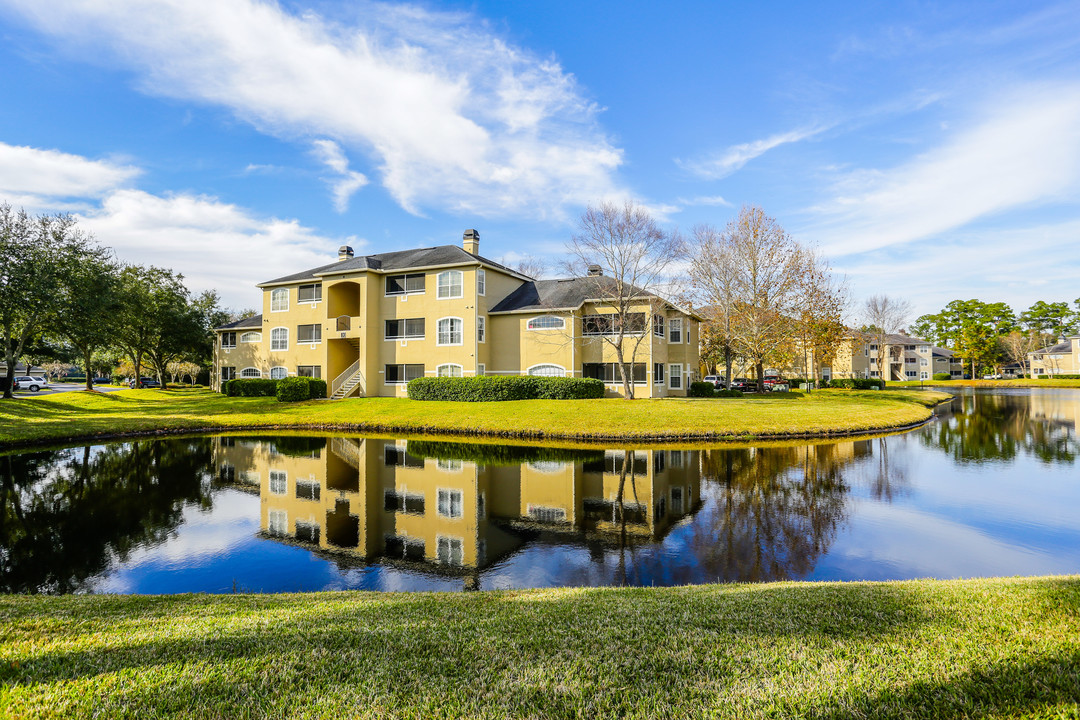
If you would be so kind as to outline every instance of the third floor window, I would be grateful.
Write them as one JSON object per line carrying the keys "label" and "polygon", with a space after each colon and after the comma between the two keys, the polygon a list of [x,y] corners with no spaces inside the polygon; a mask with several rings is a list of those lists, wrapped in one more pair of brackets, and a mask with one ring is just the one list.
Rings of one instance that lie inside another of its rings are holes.
{"label": "third floor window", "polygon": [[420,294],[425,292],[425,276],[422,272],[421,273],[407,274],[387,276],[385,282],[385,294],[388,296],[414,294]]}

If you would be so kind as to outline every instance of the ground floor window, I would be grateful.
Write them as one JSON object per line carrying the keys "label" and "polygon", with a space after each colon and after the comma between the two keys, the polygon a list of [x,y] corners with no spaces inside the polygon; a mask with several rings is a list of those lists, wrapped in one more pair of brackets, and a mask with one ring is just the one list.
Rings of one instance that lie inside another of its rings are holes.
{"label": "ground floor window", "polygon": [[221,381],[226,382],[232,380],[236,378],[236,368],[231,366],[227,367],[221,367]]}
{"label": "ground floor window", "polygon": [[[621,369],[617,363],[584,363],[582,367],[582,377],[599,379],[609,384],[622,383]],[[633,384],[646,384],[647,366],[642,363],[636,363],[631,366],[631,375]]]}
{"label": "ground floor window", "polygon": [[442,536],[437,536],[437,559],[440,564],[459,566],[463,565],[463,540],[460,538],[454,538]]}
{"label": "ground floor window", "polygon": [[445,364],[437,366],[437,376],[442,377],[462,377],[462,366],[457,364]]}
{"label": "ground floor window", "polygon": [[253,367],[249,367],[242,370],[240,374],[240,378],[261,378],[261,371],[258,369]]}
{"label": "ground floor window", "polygon": [[665,381],[664,363],[654,363],[653,374],[653,378],[654,384],[663,385]]}
{"label": "ground floor window", "polygon": [[288,373],[287,368],[278,366],[271,369],[270,374],[270,378],[278,380],[288,377]]}
{"label": "ground floor window", "polygon": [[424,376],[425,372],[423,364],[389,364],[384,367],[385,381],[386,384],[403,384],[413,380]]}
{"label": "ground floor window", "polygon": [[925,380],[929,379],[929,373],[924,371],[921,374],[920,380]]}
{"label": "ground floor window", "polygon": [[529,376],[556,377],[564,377],[566,373],[564,367],[552,364],[541,364],[529,368],[527,372]]}
{"label": "ground floor window", "polygon": [[682,386],[682,366],[679,364],[671,364],[669,367],[669,375],[670,381],[669,385],[671,389],[680,389]]}
{"label": "ground floor window", "polygon": [[915,371],[906,371],[906,376],[912,378],[917,377],[917,372]]}
{"label": "ground floor window", "polygon": [[297,377],[307,377],[321,379],[321,366],[297,366]]}

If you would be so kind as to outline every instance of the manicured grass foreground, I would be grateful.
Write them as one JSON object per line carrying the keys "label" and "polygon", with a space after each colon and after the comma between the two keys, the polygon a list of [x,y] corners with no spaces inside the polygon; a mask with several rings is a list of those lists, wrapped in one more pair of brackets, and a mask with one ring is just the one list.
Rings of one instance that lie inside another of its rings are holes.
{"label": "manicured grass foreground", "polygon": [[599,400],[537,400],[485,403],[423,402],[393,398],[365,398],[334,402],[323,400],[283,405],[272,398],[230,398],[205,390],[125,390],[113,393],[70,392],[46,397],[0,401],[0,445],[24,444],[140,432],[238,428],[322,427],[353,430],[472,434],[525,438],[602,439],[636,438],[645,440],[712,439],[782,436],[816,436],[903,427],[922,422],[932,415],[929,408],[949,395],[923,391],[817,391],[810,395],[791,393],[739,399]]}
{"label": "manicured grass foreground", "polygon": [[317,593],[308,595],[0,597],[0,708],[6,717],[210,717],[593,718],[772,717],[845,718],[1080,717],[1080,576],[1069,577],[887,583],[730,585],[671,588],[554,590],[460,594]]}

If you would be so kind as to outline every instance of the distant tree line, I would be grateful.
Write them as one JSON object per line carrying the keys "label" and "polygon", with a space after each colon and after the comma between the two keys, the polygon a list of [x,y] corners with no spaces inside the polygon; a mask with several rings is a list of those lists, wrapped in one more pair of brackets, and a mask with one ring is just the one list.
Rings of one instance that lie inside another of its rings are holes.
{"label": "distant tree line", "polygon": [[982,369],[1000,369],[1005,363],[1014,362],[1030,373],[1027,354],[1056,342],[1059,337],[1080,333],[1080,297],[1072,303],[1039,301],[1017,315],[1005,302],[986,303],[977,299],[951,301],[939,313],[920,316],[911,326],[912,332],[940,346],[952,349],[970,367],[973,378]]}
{"label": "distant tree line", "polygon": [[[92,389],[95,372],[111,375],[122,362],[127,362],[130,375],[137,378],[152,373],[164,387],[168,377],[198,377],[199,369],[211,366],[214,343],[213,328],[230,320],[237,314],[222,308],[217,293],[209,290],[194,297],[183,283],[183,276],[163,268],[124,263],[77,225],[76,220],[67,214],[31,215],[0,203],[0,339],[8,378],[14,377],[17,364],[25,359],[27,366],[55,363],[81,365],[86,375],[86,389]],[[11,398],[11,383],[5,383],[4,398]]]}

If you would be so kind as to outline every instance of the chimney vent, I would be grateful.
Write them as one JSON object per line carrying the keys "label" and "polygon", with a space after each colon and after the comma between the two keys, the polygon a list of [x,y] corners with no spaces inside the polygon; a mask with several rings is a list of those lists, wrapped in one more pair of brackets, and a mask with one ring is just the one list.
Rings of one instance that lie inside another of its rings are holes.
{"label": "chimney vent", "polygon": [[339,248],[339,261],[343,261],[351,259],[354,255],[353,248],[347,245],[344,245]]}
{"label": "chimney vent", "polygon": [[603,275],[603,271],[600,265],[593,264],[588,266],[588,276],[599,276]]}
{"label": "chimney vent", "polygon": [[480,236],[478,231],[474,229],[468,229],[464,231],[463,238],[463,249],[468,253],[474,255],[478,255],[479,242]]}

